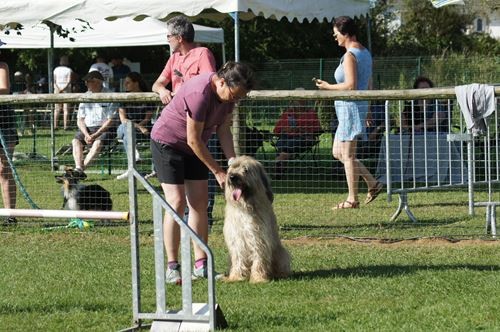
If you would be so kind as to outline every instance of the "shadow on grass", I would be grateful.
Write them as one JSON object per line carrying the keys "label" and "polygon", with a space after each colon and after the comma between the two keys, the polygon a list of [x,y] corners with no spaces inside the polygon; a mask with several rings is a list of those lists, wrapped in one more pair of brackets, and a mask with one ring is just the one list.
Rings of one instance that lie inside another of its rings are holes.
{"label": "shadow on grass", "polygon": [[124,306],[118,307],[112,303],[72,303],[67,302],[63,303],[27,303],[24,305],[20,305],[0,304],[0,314],[36,313],[42,313],[46,314],[49,313],[64,312],[68,313],[76,310],[80,311],[95,312],[102,311],[123,312],[128,310],[128,308]]}
{"label": "shadow on grass", "polygon": [[280,231],[285,231],[318,230],[336,230],[349,228],[350,229],[364,229],[364,230],[372,228],[377,229],[386,228],[397,229],[406,229],[448,225],[458,223],[464,221],[464,219],[459,217],[450,217],[443,221],[438,221],[435,219],[419,219],[418,222],[404,221],[398,221],[390,222],[384,221],[368,223],[359,223],[353,224],[349,223],[332,225],[313,225],[291,224],[285,224],[280,227]]}
{"label": "shadow on grass", "polygon": [[414,202],[409,203],[410,208],[427,208],[431,206],[448,207],[463,207],[464,209],[468,207],[468,202],[466,201],[462,201],[464,202],[432,202],[416,203],[412,203]]}
{"label": "shadow on grass", "polygon": [[294,272],[289,279],[294,280],[313,279],[317,279],[337,277],[351,278],[352,277],[393,277],[402,275],[406,275],[420,271],[438,271],[461,270],[479,271],[480,272],[487,271],[496,272],[500,271],[500,266],[496,265],[485,265],[463,264],[452,264],[450,265],[384,265],[364,266],[342,269],[316,270],[312,271]]}

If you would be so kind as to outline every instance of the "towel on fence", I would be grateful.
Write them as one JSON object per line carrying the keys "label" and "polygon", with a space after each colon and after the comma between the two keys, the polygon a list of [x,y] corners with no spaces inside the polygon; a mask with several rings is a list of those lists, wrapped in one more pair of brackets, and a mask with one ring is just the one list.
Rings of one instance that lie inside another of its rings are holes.
{"label": "towel on fence", "polygon": [[455,87],[456,97],[465,120],[467,127],[471,131],[474,136],[483,135],[486,131],[486,118],[494,112],[496,108],[494,87],[483,84],[473,83],[475,84],[464,85]]}

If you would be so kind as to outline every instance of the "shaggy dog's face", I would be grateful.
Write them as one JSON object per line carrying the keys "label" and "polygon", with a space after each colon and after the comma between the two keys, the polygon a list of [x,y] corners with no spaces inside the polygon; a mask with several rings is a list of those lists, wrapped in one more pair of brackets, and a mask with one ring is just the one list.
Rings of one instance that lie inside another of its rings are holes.
{"label": "shaggy dog's face", "polygon": [[260,193],[265,193],[270,201],[273,202],[273,195],[269,184],[269,180],[262,165],[259,162],[252,158],[247,156],[237,157],[229,168],[227,173],[226,186],[226,199],[231,200],[238,201],[242,200],[247,201]]}

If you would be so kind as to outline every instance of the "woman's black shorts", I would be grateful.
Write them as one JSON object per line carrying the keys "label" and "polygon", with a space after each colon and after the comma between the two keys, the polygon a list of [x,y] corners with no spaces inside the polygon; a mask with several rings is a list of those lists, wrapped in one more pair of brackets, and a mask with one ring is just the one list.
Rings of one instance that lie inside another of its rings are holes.
{"label": "woman's black shorts", "polygon": [[151,140],[151,147],[153,162],[158,179],[161,183],[172,184],[184,184],[184,180],[208,180],[208,169],[204,163],[194,155],[190,155],[175,149],[167,145]]}

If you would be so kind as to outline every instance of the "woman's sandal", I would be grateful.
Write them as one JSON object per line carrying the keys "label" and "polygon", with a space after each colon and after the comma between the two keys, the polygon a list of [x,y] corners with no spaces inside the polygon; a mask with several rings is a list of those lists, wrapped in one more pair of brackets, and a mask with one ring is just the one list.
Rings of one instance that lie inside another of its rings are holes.
{"label": "woman's sandal", "polygon": [[374,188],[370,189],[365,200],[365,204],[369,204],[370,203],[377,198],[380,193],[381,193],[383,188],[383,184],[381,182],[377,182],[377,183]]}
{"label": "woman's sandal", "polygon": [[359,201],[354,201],[352,202],[348,201],[344,201],[340,203],[333,207],[332,206],[332,210],[347,209],[354,209],[359,208]]}

